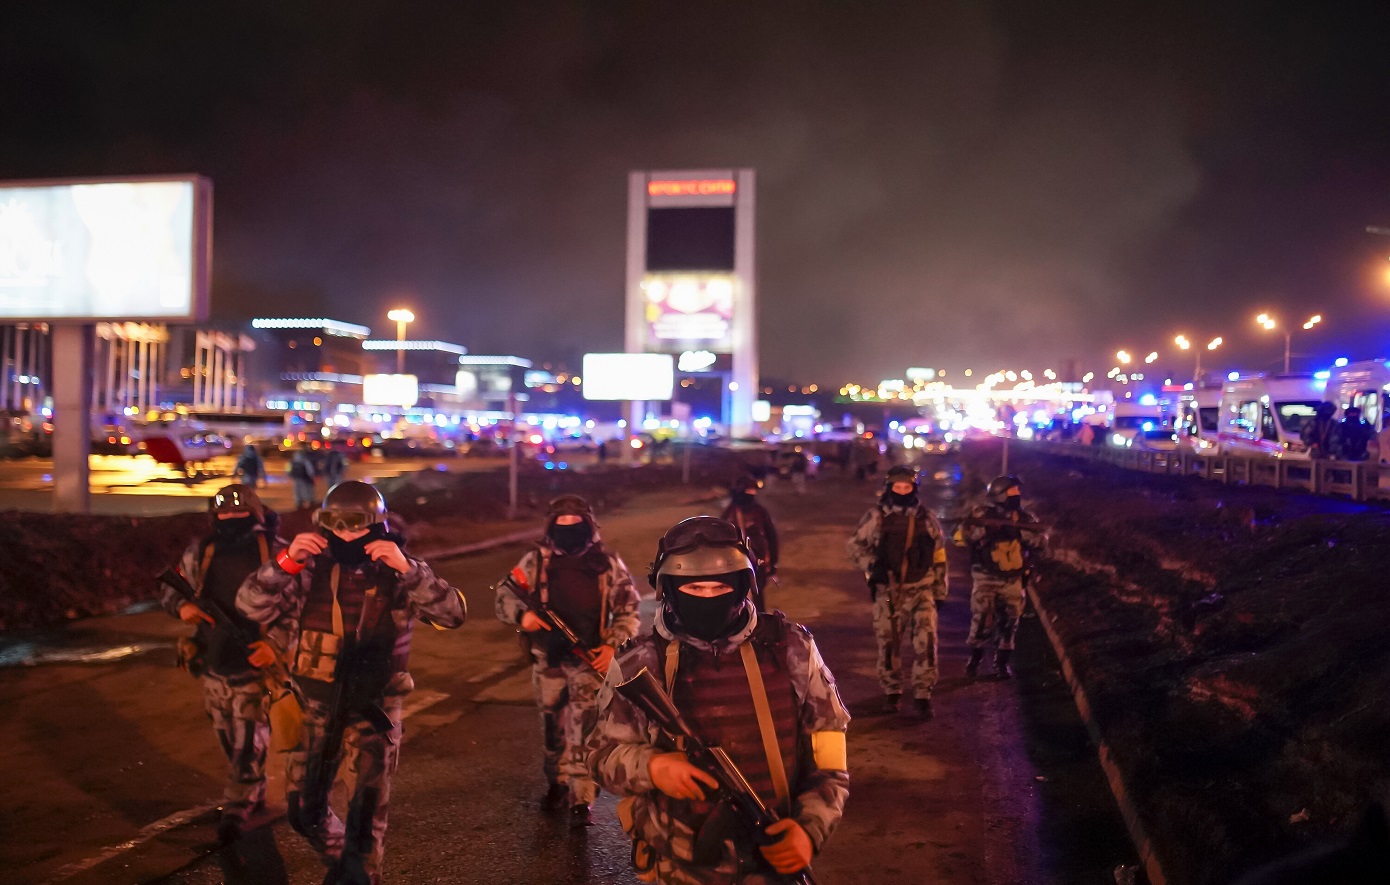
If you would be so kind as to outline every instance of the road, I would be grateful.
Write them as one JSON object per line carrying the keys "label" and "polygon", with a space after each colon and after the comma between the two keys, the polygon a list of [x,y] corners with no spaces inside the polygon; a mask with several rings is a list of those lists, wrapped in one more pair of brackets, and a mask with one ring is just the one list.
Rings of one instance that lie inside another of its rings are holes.
{"label": "road", "polygon": [[[846,566],[843,544],[875,489],[831,476],[811,483],[803,497],[784,486],[764,495],[785,536],[781,586],[769,589],[770,602],[811,627],[855,717],[850,730],[851,797],[845,819],[815,866],[822,883],[1113,883],[1112,867],[1134,861],[1118,814],[1036,620],[1026,621],[1020,635],[1019,677],[1011,682],[964,679],[969,576],[953,557],[951,598],[942,610],[942,674],[933,722],[879,713],[868,602],[861,579]],[[211,815],[196,816],[218,795],[221,766],[192,682],[172,667],[172,641],[181,628],[158,613],[88,621],[34,643],[39,652],[131,650],[117,660],[0,669],[0,703],[10,713],[0,725],[0,763],[9,774],[0,808],[0,867],[20,883],[287,881],[318,882],[323,868],[283,822],[262,829],[242,845],[242,859],[259,872],[247,877],[223,872],[232,856],[206,853]],[[516,547],[439,564],[440,572],[466,591],[471,621],[456,632],[419,631],[411,668],[417,679],[387,841],[387,879],[396,882],[515,883],[634,883],[627,866],[628,845],[613,816],[613,797],[601,797],[592,829],[573,834],[537,809],[545,785],[539,762],[539,732],[526,668],[512,631],[495,621],[488,587],[522,552]],[[602,519],[606,536],[640,576],[661,532],[682,517],[711,510],[715,503],[684,503],[670,493],[640,498]],[[935,507],[956,511],[952,464],[928,465],[939,479],[923,487]]]}

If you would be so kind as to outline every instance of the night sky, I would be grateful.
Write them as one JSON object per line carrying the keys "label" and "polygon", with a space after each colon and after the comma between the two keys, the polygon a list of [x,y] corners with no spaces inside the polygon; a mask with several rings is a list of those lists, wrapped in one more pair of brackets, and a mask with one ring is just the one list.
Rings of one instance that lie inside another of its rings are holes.
{"label": "night sky", "polygon": [[1321,360],[1390,356],[1390,238],[1367,235],[1365,225],[1390,223],[1390,4],[1205,2],[785,3],[722,3],[10,2],[0,14],[0,178],[195,171],[212,177],[216,190],[214,316],[326,314],[394,335],[385,311],[403,303],[418,313],[411,335],[461,342],[474,351],[568,360],[587,350],[621,349],[626,173],[633,169],[753,166],[758,174],[762,373],[822,384],[900,376],[904,366],[1058,368],[1069,357],[1104,375],[1117,348],[1166,350],[1160,365],[1191,370],[1170,344],[1173,334],[1225,337],[1221,368],[1275,368],[1284,343],[1252,322],[1261,309],[1298,322],[1318,311],[1326,323],[1294,344]]}

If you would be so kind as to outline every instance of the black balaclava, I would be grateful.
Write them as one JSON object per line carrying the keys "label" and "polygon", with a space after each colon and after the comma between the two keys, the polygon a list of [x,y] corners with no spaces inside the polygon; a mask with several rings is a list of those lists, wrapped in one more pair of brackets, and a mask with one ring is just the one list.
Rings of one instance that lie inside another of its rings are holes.
{"label": "black balaclava", "polygon": [[892,491],[890,486],[884,493],[882,500],[888,506],[899,507],[905,509],[910,509],[914,507],[918,504],[918,499],[915,488],[910,494],[903,495]]}
{"label": "black balaclava", "polygon": [[546,533],[558,551],[569,556],[581,552],[593,541],[593,529],[587,521],[583,521],[570,525],[560,525],[553,522]]}
{"label": "black balaclava", "polygon": [[348,568],[358,568],[371,560],[365,549],[366,545],[376,540],[391,539],[384,523],[375,523],[369,526],[366,534],[352,541],[345,541],[332,531],[326,532],[331,556],[341,565]]}
{"label": "black balaclava", "polygon": [[1020,495],[1010,495],[1006,497],[1002,506],[1005,510],[1014,512],[1021,511],[1022,499]]}
{"label": "black balaclava", "polygon": [[753,493],[743,489],[736,489],[731,494],[732,503],[740,507],[746,507],[754,502],[756,497]]}
{"label": "black balaclava", "polygon": [[221,518],[214,518],[214,528],[216,540],[224,543],[233,544],[242,543],[250,539],[252,533],[258,522],[254,515],[248,515],[243,517]]}
{"label": "black balaclava", "polygon": [[709,642],[713,642],[731,635],[741,629],[748,619],[744,604],[748,596],[748,572],[740,572],[681,580],[682,584],[709,581],[724,583],[734,588],[732,592],[713,597],[698,597],[681,591],[674,583],[664,591],[664,598],[669,599],[682,631],[693,637]]}

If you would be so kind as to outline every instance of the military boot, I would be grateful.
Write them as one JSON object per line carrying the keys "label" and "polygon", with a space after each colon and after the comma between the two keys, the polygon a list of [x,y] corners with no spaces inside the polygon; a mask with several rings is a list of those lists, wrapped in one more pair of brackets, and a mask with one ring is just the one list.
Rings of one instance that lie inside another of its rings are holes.
{"label": "military boot", "polygon": [[887,694],[884,699],[883,713],[894,714],[899,712],[901,698],[901,694]]}
{"label": "military boot", "polygon": [[588,827],[592,825],[592,821],[590,807],[589,803],[575,803],[570,810],[570,828],[577,829]]}
{"label": "military boot", "polygon": [[968,677],[972,678],[976,677],[978,670],[983,658],[984,653],[984,649],[981,648],[971,649],[970,659],[965,668],[965,673]]}
{"label": "military boot", "polygon": [[995,660],[995,675],[1000,679],[1011,679],[1014,674],[1010,665],[1010,661],[1012,654],[1012,650],[1006,649],[1002,649],[998,651]]}
{"label": "military boot", "polygon": [[919,718],[924,720],[928,720],[932,719],[934,714],[930,697],[914,698],[913,705],[914,711]]}
{"label": "military boot", "polygon": [[565,807],[569,795],[568,787],[562,784],[551,782],[542,800],[541,805],[542,810],[546,812],[557,812]]}

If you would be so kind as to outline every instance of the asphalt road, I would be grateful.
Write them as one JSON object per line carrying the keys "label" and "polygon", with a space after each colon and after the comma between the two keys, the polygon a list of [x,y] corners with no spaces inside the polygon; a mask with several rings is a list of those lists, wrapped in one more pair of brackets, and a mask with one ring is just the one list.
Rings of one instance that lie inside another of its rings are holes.
{"label": "asphalt road", "polygon": [[[783,486],[764,495],[784,534],[782,586],[769,589],[770,603],[812,628],[855,718],[850,731],[851,794],[846,817],[814,866],[822,883],[1114,883],[1113,867],[1134,861],[1120,819],[1037,622],[1023,623],[1016,680],[964,679],[969,577],[958,557],[953,558],[951,598],[942,610],[942,675],[933,722],[880,713],[867,594],[844,558],[844,543],[877,487],[827,476],[809,484],[804,497]],[[222,766],[193,683],[172,667],[172,641],[181,628],[159,613],[87,621],[49,637],[31,637],[30,660],[65,652],[131,653],[113,660],[0,669],[0,763],[8,774],[0,793],[0,864],[6,882],[134,883],[319,882],[323,868],[282,821],[243,841],[238,854],[207,852]],[[416,677],[387,843],[387,879],[405,883],[632,883],[627,843],[614,818],[612,796],[599,799],[593,828],[575,833],[540,813],[539,729],[526,668],[512,631],[495,621],[488,587],[522,552],[516,547],[440,564],[439,571],[466,591],[471,620],[456,632],[419,631],[411,668]],[[640,576],[662,531],[682,517],[712,510],[714,503],[682,503],[670,493],[638,499],[602,519],[606,536]],[[930,464],[924,494],[946,513],[958,511],[951,464]]]}

